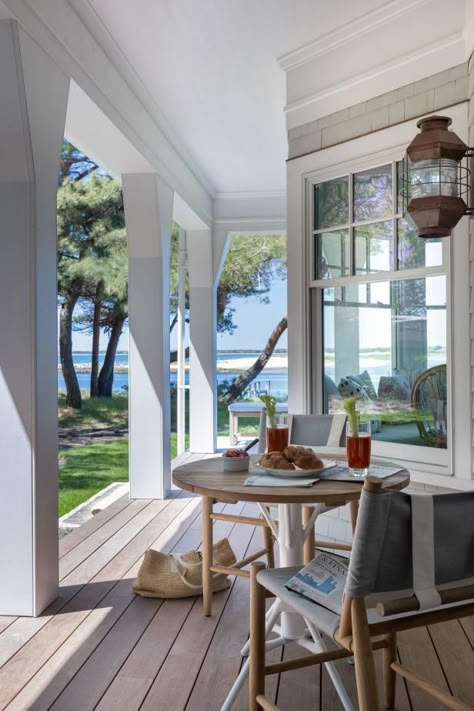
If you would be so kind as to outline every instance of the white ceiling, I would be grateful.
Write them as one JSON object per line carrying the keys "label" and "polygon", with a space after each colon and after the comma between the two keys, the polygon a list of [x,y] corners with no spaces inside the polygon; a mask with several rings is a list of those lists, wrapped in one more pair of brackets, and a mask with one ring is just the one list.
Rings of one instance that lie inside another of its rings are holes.
{"label": "white ceiling", "polygon": [[76,0],[75,5],[81,14],[115,63],[120,63],[125,74],[145,89],[170,138],[204,177],[214,193],[271,192],[285,190],[285,163],[287,148],[284,111],[285,99],[284,76],[276,58],[334,30],[386,3],[377,0],[185,0]]}

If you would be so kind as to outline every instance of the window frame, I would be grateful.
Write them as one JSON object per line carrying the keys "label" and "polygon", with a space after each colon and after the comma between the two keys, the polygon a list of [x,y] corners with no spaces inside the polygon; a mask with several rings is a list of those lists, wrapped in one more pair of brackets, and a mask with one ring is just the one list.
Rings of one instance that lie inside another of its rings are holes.
{"label": "window frame", "polygon": [[[388,151],[381,151],[370,156],[364,156],[305,174],[305,225],[306,281],[309,294],[308,324],[310,349],[310,401],[312,411],[323,412],[323,378],[324,372],[323,331],[323,289],[327,288],[381,282],[389,282],[428,277],[434,275],[444,275],[446,280],[447,409],[448,431],[448,448],[442,449],[373,440],[373,454],[378,457],[414,464],[417,469],[428,467],[431,472],[448,475],[453,473],[454,445],[453,434],[454,404],[452,376],[453,369],[454,337],[452,323],[453,296],[452,291],[452,238],[442,239],[442,260],[440,265],[345,276],[328,279],[315,279],[316,267],[316,234],[336,230],[338,226],[318,230],[313,228],[315,186],[329,180],[349,176],[349,222],[339,228],[349,228],[350,244],[350,271],[353,271],[355,244],[353,237],[354,224],[353,217],[353,174],[392,163],[393,196],[396,196],[396,162],[403,158],[404,149],[399,147]],[[396,223],[402,216],[397,210],[397,204],[391,217],[361,222],[356,225],[374,224],[391,219],[394,227],[393,235],[394,265],[398,265],[398,249]]]}

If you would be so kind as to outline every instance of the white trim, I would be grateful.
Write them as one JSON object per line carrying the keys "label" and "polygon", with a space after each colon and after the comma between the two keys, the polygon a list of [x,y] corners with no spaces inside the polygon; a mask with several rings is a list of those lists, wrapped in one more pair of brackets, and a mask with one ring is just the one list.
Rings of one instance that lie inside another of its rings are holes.
{"label": "white trim", "polygon": [[347,90],[379,78],[391,71],[399,69],[406,66],[437,55],[442,51],[456,46],[459,42],[463,40],[463,32],[459,31],[447,36],[442,42],[437,40],[425,46],[410,53],[405,53],[402,59],[398,58],[382,64],[378,64],[376,69],[370,70],[353,76],[344,81],[338,83],[332,84],[330,88],[310,93],[286,104],[284,110],[287,114],[333,96]]}
{"label": "white trim", "polygon": [[[307,330],[309,302],[308,294],[310,281],[303,278],[300,265],[306,262],[303,274],[308,275],[312,256],[311,250],[307,252],[301,238],[304,228],[303,217],[307,221],[309,216],[305,208],[306,191],[312,182],[318,182],[400,159],[416,130],[416,119],[294,159],[287,164],[289,256],[288,260],[289,282],[289,357],[291,361],[289,389],[289,400],[293,397],[296,404],[290,406],[291,411],[300,412],[318,411],[316,404],[305,393],[309,363],[317,356],[310,348]],[[448,370],[448,387],[451,391],[450,403],[456,403],[456,411],[449,412],[449,420],[452,431],[450,456],[446,450],[392,444],[392,450],[400,461],[405,461],[408,469],[415,463],[417,476],[426,479],[425,469],[436,477],[455,474],[450,485],[471,479],[472,464],[471,430],[471,379],[469,355],[469,260],[468,219],[462,218],[450,243],[453,254],[446,264],[448,279],[448,334],[453,333],[452,342],[448,342],[449,355]],[[453,120],[455,131],[466,140],[468,105],[466,101],[446,109]],[[376,279],[410,278],[417,275],[417,270],[408,270],[401,272],[367,276]],[[422,269],[424,275],[443,272],[443,267]],[[322,394],[316,386],[312,397],[322,401]],[[379,443],[373,441],[376,456],[382,455]],[[451,309],[456,315],[456,321],[451,329]],[[325,286],[333,284],[328,281]]]}
{"label": "white trim", "polygon": [[316,57],[336,49],[351,40],[364,35],[396,18],[430,2],[432,0],[412,0],[408,2],[404,0],[393,0],[376,9],[371,11],[325,35],[277,58],[282,69],[286,71],[302,65]]}

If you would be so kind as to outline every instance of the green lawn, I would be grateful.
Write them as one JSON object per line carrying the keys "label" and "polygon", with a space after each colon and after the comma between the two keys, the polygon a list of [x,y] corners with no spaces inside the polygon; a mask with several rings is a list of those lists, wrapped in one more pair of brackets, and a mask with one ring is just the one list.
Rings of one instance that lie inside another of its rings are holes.
{"label": "green lawn", "polygon": [[[61,451],[61,459],[66,462],[59,469],[59,516],[63,515],[114,482],[128,482],[128,438],[123,438],[115,441],[81,446]],[[176,433],[171,434],[171,456],[176,457]]]}
{"label": "green lawn", "polygon": [[[59,469],[59,516],[63,515],[113,482],[128,480],[128,441],[126,437],[110,442],[101,442],[61,450],[61,460],[65,462]],[[65,395],[60,393],[58,400],[58,424],[61,429],[88,430],[126,427],[128,423],[128,399],[126,395],[115,395],[110,399],[91,399],[83,394],[82,410],[78,411],[65,407]],[[218,434],[225,437],[229,432],[229,422],[227,406],[219,402],[218,411]],[[176,434],[176,398],[171,398],[171,456],[175,458],[177,449]],[[252,435],[258,433],[259,418],[247,418],[239,427],[241,434]]]}

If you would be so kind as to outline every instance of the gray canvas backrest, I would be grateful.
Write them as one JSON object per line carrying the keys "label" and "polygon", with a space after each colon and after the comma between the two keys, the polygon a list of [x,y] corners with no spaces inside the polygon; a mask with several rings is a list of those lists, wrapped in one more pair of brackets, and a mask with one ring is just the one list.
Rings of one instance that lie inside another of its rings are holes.
{"label": "gray canvas backrest", "polygon": [[[289,438],[290,443],[296,445],[317,447],[327,445],[334,419],[334,415],[319,414],[317,415],[311,414],[309,415],[289,415],[289,423],[290,427]],[[265,451],[266,441],[266,411],[264,407],[261,413],[260,418],[258,452],[261,453]],[[338,444],[340,446],[345,446],[345,417],[338,415],[341,432]]]}
{"label": "gray canvas backrest", "polygon": [[[291,429],[289,435],[289,439],[291,444],[306,446],[327,446],[329,437],[334,420],[334,416],[325,414],[311,414],[309,415],[293,415],[291,419]],[[335,446],[345,446],[345,417],[341,423],[341,430],[338,443]]]}
{"label": "gray canvas backrest", "polygon": [[[412,516],[415,496],[396,491],[386,491],[377,494],[363,490],[361,498],[346,587],[346,592],[353,598],[366,596],[373,593],[395,592],[414,589],[413,571],[412,526],[419,524]],[[428,559],[433,548],[434,585],[438,586],[447,583],[460,581],[474,576],[474,491],[450,494],[418,495],[417,502],[423,497],[422,505],[432,505],[431,521],[433,534],[430,539],[429,526],[424,519],[415,534],[419,547],[419,541],[431,547],[420,554],[420,546],[415,554],[419,560]]]}

